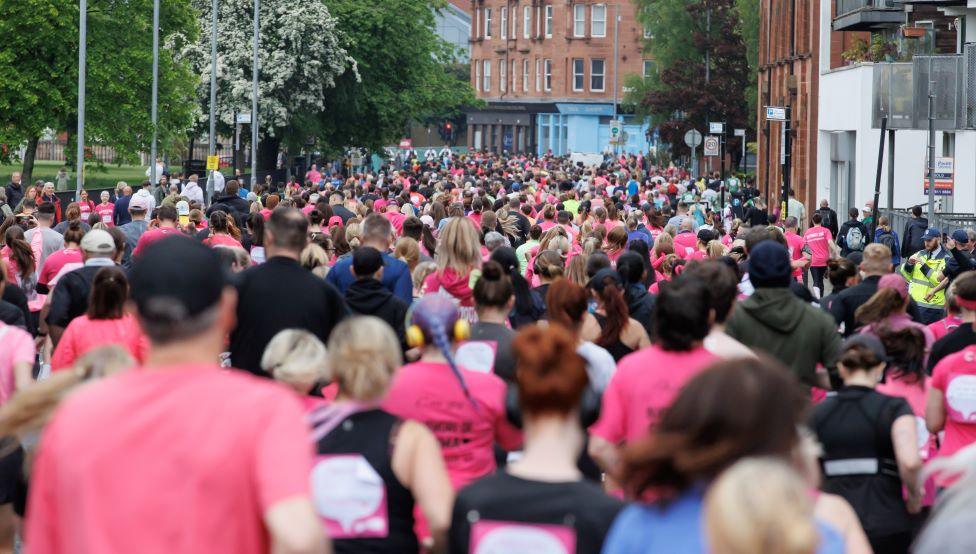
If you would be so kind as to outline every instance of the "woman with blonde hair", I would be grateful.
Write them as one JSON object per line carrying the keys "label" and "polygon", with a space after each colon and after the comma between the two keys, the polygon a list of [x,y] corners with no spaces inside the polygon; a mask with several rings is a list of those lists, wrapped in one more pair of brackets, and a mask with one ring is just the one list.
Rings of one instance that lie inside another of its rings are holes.
{"label": "woman with blonde hair", "polygon": [[451,296],[459,302],[465,319],[472,322],[476,320],[476,313],[474,309],[473,286],[480,274],[479,270],[482,259],[480,242],[478,232],[470,222],[463,218],[450,218],[441,232],[435,255],[436,271],[425,279],[424,286],[424,294],[442,291]]}
{"label": "woman with blonde hair", "polygon": [[718,240],[713,240],[708,243],[706,250],[706,254],[709,259],[716,259],[724,256],[728,253],[728,248],[724,244]]}
{"label": "woman with blonde hair", "polygon": [[394,251],[394,257],[405,262],[411,273],[416,268],[420,260],[420,247],[418,242],[414,239],[410,237],[401,237],[397,242]]}
{"label": "woman with blonde hair", "polygon": [[300,257],[300,263],[303,267],[319,277],[324,278],[328,274],[330,267],[330,260],[326,251],[319,245],[315,243],[309,243],[302,251]]}
{"label": "woman with blonde hair", "polygon": [[[399,342],[387,324],[373,316],[359,316],[346,319],[333,330],[328,345],[328,361],[337,390],[335,402],[310,414],[318,458],[311,476],[313,500],[337,553],[371,552],[378,553],[417,553],[420,549],[414,521],[415,505],[420,507],[433,542],[424,546],[440,548],[444,543],[451,516],[453,493],[437,439],[424,424],[395,416],[380,406],[401,363]],[[368,510],[346,513],[337,507],[362,504],[363,496],[378,499]],[[386,533],[375,533],[379,525]]]}
{"label": "woman with blonde hair", "polygon": [[346,224],[344,234],[345,240],[351,250],[354,250],[360,246],[361,242],[361,224],[359,220],[355,219],[349,219]]}
{"label": "woman with blonde hair", "polygon": [[775,458],[744,458],[721,474],[708,491],[704,510],[706,539],[713,554],[815,554],[821,541],[814,518],[814,507],[803,480],[788,464]]}
{"label": "woman with blonde hair", "polygon": [[413,296],[414,300],[419,299],[423,294],[424,280],[438,269],[435,262],[420,262],[411,273],[412,282],[413,284]]}
{"label": "woman with blonde hair", "polygon": [[[267,345],[261,359],[261,369],[275,379],[285,384],[298,393],[308,411],[323,405],[322,399],[310,396],[309,395],[315,385],[329,379],[327,353],[325,345],[314,335],[302,329],[286,329],[277,333]],[[334,394],[328,396],[334,399]]]}

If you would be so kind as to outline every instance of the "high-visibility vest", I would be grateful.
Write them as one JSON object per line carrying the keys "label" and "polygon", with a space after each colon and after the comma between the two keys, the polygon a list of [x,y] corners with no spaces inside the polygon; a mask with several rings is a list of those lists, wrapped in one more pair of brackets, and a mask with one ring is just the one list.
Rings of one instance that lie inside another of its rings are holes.
{"label": "high-visibility vest", "polygon": [[944,249],[940,248],[935,255],[924,250],[915,255],[920,259],[920,263],[910,266],[906,259],[901,268],[901,273],[909,281],[909,296],[922,308],[942,309],[945,305],[945,290],[940,291],[927,301],[926,296],[939,285],[946,263],[947,255]]}

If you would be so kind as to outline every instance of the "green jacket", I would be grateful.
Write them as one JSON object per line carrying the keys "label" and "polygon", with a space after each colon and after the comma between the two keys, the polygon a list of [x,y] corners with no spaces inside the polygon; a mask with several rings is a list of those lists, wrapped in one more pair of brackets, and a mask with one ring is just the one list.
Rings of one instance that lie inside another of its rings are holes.
{"label": "green jacket", "polygon": [[821,364],[832,372],[840,353],[841,339],[833,318],[826,312],[806,303],[797,297],[787,288],[760,288],[750,297],[736,306],[726,325],[726,334],[755,350],[767,353],[787,366],[806,385],[816,385],[815,373],[817,365]]}

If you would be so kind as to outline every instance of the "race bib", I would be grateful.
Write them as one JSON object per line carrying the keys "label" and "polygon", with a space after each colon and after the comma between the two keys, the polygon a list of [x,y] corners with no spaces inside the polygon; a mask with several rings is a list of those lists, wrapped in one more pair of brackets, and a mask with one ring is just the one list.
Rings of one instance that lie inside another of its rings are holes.
{"label": "race bib", "polygon": [[383,538],[388,535],[387,493],[381,477],[361,454],[344,455],[326,455],[318,456],[311,475],[313,496],[316,511],[323,520],[328,535],[333,539]]}
{"label": "race bib", "polygon": [[576,552],[576,534],[573,528],[561,525],[529,524],[482,520],[474,523],[471,528],[470,554],[572,554]]}
{"label": "race bib", "polygon": [[947,414],[952,421],[969,424],[976,423],[976,375],[962,374],[950,374],[946,391]]}

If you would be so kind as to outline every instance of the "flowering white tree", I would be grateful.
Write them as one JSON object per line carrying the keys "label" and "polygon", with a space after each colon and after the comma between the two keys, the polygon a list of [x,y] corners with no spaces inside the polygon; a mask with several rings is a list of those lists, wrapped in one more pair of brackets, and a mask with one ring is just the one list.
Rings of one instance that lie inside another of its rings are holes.
{"label": "flowering white tree", "polygon": [[[322,0],[262,0],[260,7],[258,106],[261,166],[267,168],[272,163],[282,140],[304,143],[305,137],[301,136],[301,120],[319,115],[325,108],[325,91],[334,86],[337,77],[347,71],[356,72],[355,63],[347,54],[343,44],[344,38]],[[234,112],[250,112],[252,96],[253,0],[219,0],[218,22],[217,105],[218,132],[229,132],[234,122]],[[195,116],[199,129],[207,129],[209,119],[211,0],[191,0],[200,15],[200,34],[195,42],[176,45],[179,56],[187,61],[200,80],[196,83],[200,109]]]}

